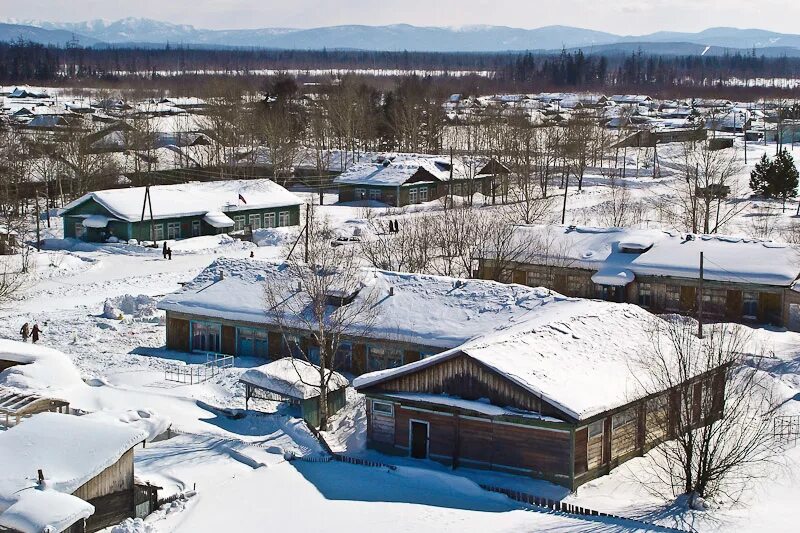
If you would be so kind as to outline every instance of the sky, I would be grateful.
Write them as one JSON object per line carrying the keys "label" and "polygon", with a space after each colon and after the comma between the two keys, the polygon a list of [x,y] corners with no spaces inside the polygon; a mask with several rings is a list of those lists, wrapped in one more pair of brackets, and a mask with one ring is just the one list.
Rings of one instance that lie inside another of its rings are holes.
{"label": "sky", "polygon": [[70,22],[96,19],[115,20],[128,17],[142,17],[212,29],[279,27],[303,28],[345,24],[379,25],[401,23],[425,26],[500,25],[527,28],[555,25],[576,26],[626,35],[639,35],[663,30],[692,32],[715,26],[727,26],[757,28],[788,33],[800,33],[800,0],[623,0],[264,0],[0,0],[0,19]]}

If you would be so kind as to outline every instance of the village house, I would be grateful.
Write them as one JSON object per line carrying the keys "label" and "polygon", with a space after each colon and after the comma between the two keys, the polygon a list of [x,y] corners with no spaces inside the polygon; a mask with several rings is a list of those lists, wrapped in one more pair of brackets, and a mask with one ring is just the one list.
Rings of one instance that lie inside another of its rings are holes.
{"label": "village house", "polygon": [[339,200],[343,202],[364,201],[375,201],[398,207],[431,201],[447,196],[467,196],[477,192],[487,196],[498,195],[507,185],[508,168],[493,160],[486,162],[468,162],[458,158],[412,154],[387,154],[379,156],[372,161],[355,164],[333,180],[339,187]]}
{"label": "village house", "polygon": [[87,193],[64,207],[62,211],[65,238],[74,238],[96,242],[119,240],[160,241],[264,228],[299,225],[299,208],[302,200],[279,185],[267,179],[241,181],[237,180],[153,186],[149,188],[149,201],[146,201],[146,187],[104,190]]}
{"label": "village house", "polygon": [[[374,301],[374,314],[354,321],[339,346],[334,369],[355,374],[401,366],[458,346],[480,333],[487,333],[514,323],[539,304],[543,290],[482,280],[463,280],[454,278],[363,269],[363,286],[357,293],[340,298],[332,298],[332,313],[339,306]],[[166,342],[169,349],[178,351],[219,352],[229,355],[278,359],[291,355],[309,358],[317,364],[319,352],[304,325],[288,316],[281,324],[266,308],[265,288],[268,284],[286,302],[298,297],[297,281],[283,264],[250,260],[222,259],[216,261],[180,290],[163,298],[157,306],[166,312]]]}
{"label": "village house", "polygon": [[0,483],[0,529],[28,533],[51,531],[74,533],[92,532],[117,524],[126,518],[135,516],[134,447],[146,439],[146,432],[121,423],[111,423],[90,418],[54,413],[41,413],[34,416],[22,424],[0,433],[0,448],[10,460],[4,461]]}
{"label": "village house", "polygon": [[[448,465],[495,470],[550,480],[573,490],[674,435],[681,405],[693,405],[687,425],[700,426],[713,420],[722,412],[725,384],[725,367],[711,368],[673,389],[660,391],[650,383],[646,369],[637,366],[636,357],[651,344],[653,315],[635,306],[598,301],[571,299],[557,295],[540,297],[540,305],[517,324],[474,339],[454,349],[401,367],[358,376],[352,385],[367,398],[367,445],[382,452],[434,460]],[[681,393],[697,400],[680,404]]]}
{"label": "village house", "polygon": [[[800,330],[800,292],[796,282],[800,273],[799,251],[795,246],[755,239],[717,235],[700,235],[654,230],[623,228],[599,228],[551,225],[553,226],[515,226],[514,243],[504,251],[482,250],[478,255],[478,277],[548,288],[568,296],[633,303],[652,311],[697,316],[702,286],[703,320],[765,323],[784,326],[795,331]],[[702,282],[700,266],[702,251],[704,260]]]}

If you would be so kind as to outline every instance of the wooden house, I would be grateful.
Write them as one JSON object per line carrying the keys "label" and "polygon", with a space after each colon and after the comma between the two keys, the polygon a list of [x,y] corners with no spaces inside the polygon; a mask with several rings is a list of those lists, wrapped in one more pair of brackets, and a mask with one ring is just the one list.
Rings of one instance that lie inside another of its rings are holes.
{"label": "wooden house", "polygon": [[53,413],[40,413],[23,423],[0,434],[0,448],[9,453],[16,460],[3,465],[3,481],[0,485],[0,527],[16,531],[67,531],[71,533],[92,532],[117,524],[126,518],[134,516],[134,447],[146,438],[146,432],[121,423],[102,422],[84,417]]}
{"label": "wooden house", "polygon": [[497,333],[479,337],[455,349],[394,369],[356,377],[352,385],[366,397],[367,446],[382,452],[438,461],[450,466],[489,469],[550,480],[573,490],[633,457],[642,454],[674,434],[682,394],[692,396],[693,413],[688,425],[699,426],[714,420],[722,412],[726,368],[714,368],[673,389],[660,391],[644,384],[650,380],[637,366],[636,356],[651,343],[649,324],[657,318],[634,306],[587,300],[559,299],[542,306],[517,325]]}
{"label": "wooden house", "polygon": [[302,200],[279,185],[267,179],[242,181],[238,180],[151,186],[147,200],[145,187],[105,190],[88,193],[62,208],[65,237],[97,242],[117,240],[161,241],[269,227],[299,225],[299,208]]}
{"label": "wooden house", "polygon": [[433,156],[414,154],[384,154],[372,161],[355,164],[333,180],[339,187],[339,198],[340,202],[377,201],[393,206],[402,206],[427,202],[447,196],[467,196],[477,192],[485,195],[500,194],[506,188],[509,169],[494,160],[479,163],[446,156]]}
{"label": "wooden house", "polygon": [[[545,290],[481,280],[465,280],[447,277],[363,269],[363,288],[344,298],[331,300],[330,312],[334,313],[347,305],[364,306],[366,301],[374,312],[352,321],[339,344],[334,368],[356,374],[400,366],[458,346],[480,333],[487,333],[514,322],[552,296]],[[228,355],[277,359],[290,355],[305,356],[315,362],[319,352],[306,325],[295,318],[301,295],[297,290],[298,281],[283,264],[246,259],[219,258],[179,291],[162,298],[157,307],[166,311],[166,344],[171,351],[220,352]],[[285,305],[268,314],[264,291],[268,285]]]}
{"label": "wooden house", "polygon": [[[514,244],[501,254],[489,249],[478,252],[478,276],[537,287],[545,287],[567,296],[633,303],[654,312],[697,316],[702,293],[703,318],[708,321],[732,321],[773,324],[800,331],[800,295],[796,282],[800,274],[799,249],[793,245],[722,235],[702,235],[628,228],[599,228],[551,225],[547,226],[516,226],[514,232]],[[704,259],[701,283],[701,251]]]}

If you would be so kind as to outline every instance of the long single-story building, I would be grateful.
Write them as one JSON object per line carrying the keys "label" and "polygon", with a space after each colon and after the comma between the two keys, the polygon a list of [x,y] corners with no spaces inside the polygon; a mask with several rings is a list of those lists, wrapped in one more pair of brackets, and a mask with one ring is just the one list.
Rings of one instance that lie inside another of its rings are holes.
{"label": "long single-story building", "polygon": [[291,226],[300,224],[299,206],[303,203],[300,198],[268,179],[254,180],[237,180],[153,186],[149,188],[149,201],[146,201],[146,187],[102,190],[85,194],[62,209],[65,237],[97,242],[103,242],[113,238],[118,240],[161,241],[267,227]]}
{"label": "long single-story building", "polygon": [[10,460],[3,462],[0,480],[0,528],[25,533],[39,533],[43,531],[65,531],[72,533],[92,532],[114,525],[135,514],[134,459],[133,448],[147,437],[147,432],[121,423],[117,424],[64,414],[42,413],[0,434],[0,448]]}
{"label": "long single-story building", "polygon": [[339,185],[339,202],[366,201],[377,201],[396,207],[426,202],[448,196],[467,196],[473,193],[481,193],[487,196],[502,194],[501,189],[507,187],[508,168],[494,160],[480,162],[468,162],[460,158],[414,154],[384,154],[370,161],[355,164],[334,179],[334,183]]}
{"label": "long single-story building", "polygon": [[702,285],[703,315],[704,320],[749,322],[781,325],[796,331],[800,330],[800,294],[797,280],[800,275],[800,250],[796,246],[757,239],[719,235],[699,235],[648,229],[582,227],[551,225],[522,225],[514,228],[514,243],[504,251],[482,250],[478,253],[478,277],[491,278],[531,286],[548,288],[568,296],[632,303],[653,311],[697,316],[701,286],[701,251],[703,255]]}
{"label": "long single-story building", "polygon": [[[491,332],[517,322],[544,302],[562,297],[544,290],[483,280],[464,280],[455,278],[364,269],[362,286],[357,292],[334,303],[360,307],[367,303],[372,311],[352,321],[340,344],[334,368],[356,374],[400,366],[458,346],[479,334]],[[219,258],[179,291],[162,298],[157,307],[166,311],[166,342],[169,349],[180,351],[219,352],[230,355],[278,359],[299,352],[313,360],[318,351],[305,325],[291,320],[298,308],[297,301],[304,296],[296,291],[299,281],[285,265],[248,259]],[[281,323],[273,313],[268,313],[264,289],[269,285],[282,303],[278,310],[288,316]]]}
{"label": "long single-story building", "polygon": [[[715,419],[723,410],[726,367],[711,368],[672,389],[661,390],[636,358],[651,342],[653,315],[635,306],[592,300],[562,299],[543,304],[520,324],[475,339],[455,349],[400,367],[363,375],[354,379],[353,386],[367,397],[367,445],[382,452],[435,460],[448,465],[496,470],[546,479],[573,489],[675,435],[679,428],[698,427]],[[678,418],[691,405],[691,413]],[[681,403],[681,394],[691,399]]]}

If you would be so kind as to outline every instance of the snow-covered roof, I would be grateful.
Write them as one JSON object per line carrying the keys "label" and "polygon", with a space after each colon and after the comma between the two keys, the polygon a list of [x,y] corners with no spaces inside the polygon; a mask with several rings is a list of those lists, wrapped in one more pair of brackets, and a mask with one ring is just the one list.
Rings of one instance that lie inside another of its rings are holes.
{"label": "snow-covered roof", "polygon": [[0,386],[23,391],[33,391],[40,394],[60,393],[64,388],[68,388],[77,384],[83,384],[79,373],[70,359],[61,352],[44,346],[31,344],[7,339],[0,339],[0,360],[13,361],[22,364],[5,369],[0,374]]}
{"label": "snow-covered roof", "polygon": [[[447,277],[364,269],[363,286],[354,300],[354,305],[374,301],[375,317],[368,317],[368,337],[446,349],[455,347],[477,336],[521,322],[525,317],[547,303],[564,297],[547,290],[483,280],[464,280]],[[297,309],[297,280],[292,278],[291,270],[281,264],[244,259],[219,258],[179,291],[162,298],[158,305],[160,309],[209,317],[261,324],[272,324],[275,318],[266,312],[264,288],[268,285],[279,290],[288,308]],[[352,335],[364,333],[360,327]],[[284,319],[284,324],[292,320],[290,316]],[[394,294],[389,297],[390,287]]]}
{"label": "snow-covered roof", "polygon": [[[358,184],[382,186],[398,186],[403,184],[418,172],[429,173],[431,178],[420,181],[450,181],[450,156],[434,156],[415,154],[387,154],[379,157],[373,161],[357,163],[335,178],[334,182],[338,184]],[[452,175],[453,179],[466,179],[470,176],[461,160],[455,159],[452,166],[453,170]]]}
{"label": "snow-covered roof", "polygon": [[[4,466],[0,472],[0,517],[30,492],[25,490],[37,484],[37,470],[43,470],[45,492],[55,491],[70,495],[84,484],[118,461],[123,454],[145,439],[147,433],[134,427],[76,416],[56,413],[41,413],[0,434],[0,462]],[[39,521],[37,512],[43,510],[33,505],[30,518],[33,524]],[[23,499],[21,507],[27,509],[27,505]],[[71,504],[70,509],[75,510],[75,506]]]}
{"label": "snow-covered roof", "polygon": [[520,324],[477,338],[457,348],[401,367],[369,373],[354,379],[353,387],[363,389],[400,375],[431,366],[462,353],[492,369],[575,419],[582,420],[628,403],[644,394],[646,375],[638,371],[634,356],[652,344],[653,320],[661,320],[638,306],[592,300],[564,299],[544,305]]}
{"label": "snow-covered roof", "polygon": [[[650,229],[581,227],[552,225],[515,226],[514,237],[521,248],[526,243],[526,250],[518,261],[536,264],[552,264],[598,271],[610,269],[625,269],[636,275],[673,277],[694,279],[699,277],[699,265],[700,251],[704,252],[704,278],[708,280],[778,286],[790,286],[800,275],[800,251],[796,246],[751,238],[719,235],[697,235]],[[627,254],[622,244],[638,243],[647,243],[646,250]],[[490,259],[494,253],[490,250],[483,250],[480,255]]]}
{"label": "snow-covered roof", "polygon": [[[211,212],[231,212],[240,210],[261,209],[298,205],[302,204],[302,200],[281,186],[267,179],[239,180],[204,182],[196,182],[172,185],[160,185],[149,187],[154,218],[158,219],[188,216],[201,216]],[[103,190],[87,193],[63,208],[62,213],[68,212],[72,209],[89,200],[93,200],[109,211],[111,215],[124,221],[133,222],[140,220],[145,193],[145,187]],[[246,203],[240,201],[239,194],[243,197]]]}
{"label": "snow-covered roof", "polygon": [[8,507],[5,511],[0,513],[0,528],[6,528],[23,533],[55,533],[63,531],[79,520],[89,518],[95,511],[94,506],[75,496],[53,490],[42,490],[36,487],[30,487],[21,491],[17,500]]}
{"label": "snow-covered roof", "polygon": [[[242,382],[296,399],[310,399],[320,395],[320,367],[302,359],[286,357],[255,368],[248,369],[240,378]],[[334,391],[347,386],[349,382],[345,377],[338,373],[327,370],[325,375],[330,376],[328,383],[329,390]]]}

